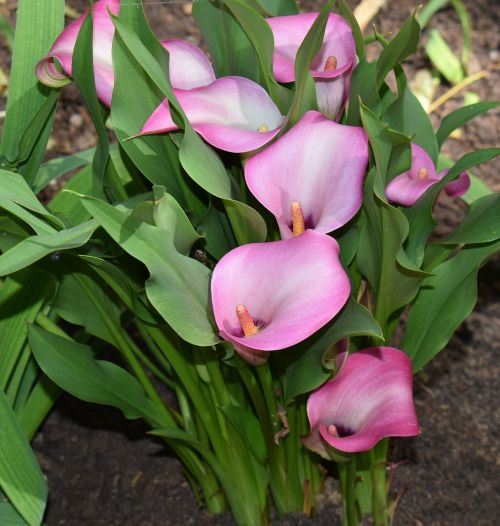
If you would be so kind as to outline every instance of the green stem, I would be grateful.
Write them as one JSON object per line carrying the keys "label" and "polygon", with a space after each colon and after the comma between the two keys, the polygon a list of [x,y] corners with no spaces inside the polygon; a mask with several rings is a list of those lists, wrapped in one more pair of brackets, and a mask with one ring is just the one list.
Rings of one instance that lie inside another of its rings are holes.
{"label": "green stem", "polygon": [[389,520],[387,500],[386,477],[386,463],[388,444],[388,439],[384,439],[377,444],[370,452],[372,480],[373,489],[372,492],[372,499],[373,517],[375,526],[388,526]]}
{"label": "green stem", "polygon": [[342,526],[358,526],[358,519],[356,507],[355,485],[356,481],[356,466],[354,455],[352,459],[346,462],[339,462],[338,465],[339,474],[342,497]]}

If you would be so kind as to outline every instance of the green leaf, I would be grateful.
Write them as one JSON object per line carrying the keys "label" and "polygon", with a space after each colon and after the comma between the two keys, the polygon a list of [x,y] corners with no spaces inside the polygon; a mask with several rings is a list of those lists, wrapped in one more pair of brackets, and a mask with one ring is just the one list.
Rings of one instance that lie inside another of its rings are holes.
{"label": "green leaf", "polygon": [[285,351],[292,361],[286,366],[283,378],[284,399],[288,401],[301,394],[308,393],[323,383],[331,376],[331,372],[323,366],[323,355],[331,346],[340,340],[356,336],[368,336],[379,339],[383,338],[382,330],[365,307],[350,299],[339,315],[324,328],[293,349]]}
{"label": "green leaf", "polygon": [[91,148],[72,155],[68,155],[50,160],[43,164],[37,174],[33,184],[33,192],[37,193],[44,189],[50,182],[64,175],[73,170],[81,167],[91,162],[95,152],[95,148]]}
{"label": "green leaf", "polygon": [[423,108],[419,101],[407,86],[406,86],[403,92],[399,94],[398,98],[390,105],[384,113],[383,118],[390,127],[412,137],[412,141],[422,147],[429,155],[436,164],[439,152],[438,145],[431,122],[427,113]]}
{"label": "green leaf", "polygon": [[405,336],[400,348],[409,355],[413,362],[413,367],[415,372],[419,370],[441,350],[445,347],[461,322],[470,314],[477,300],[477,273],[480,266],[491,256],[500,251],[500,242],[496,242],[484,245],[467,246],[454,257],[446,261],[433,269],[433,275],[424,280],[420,291],[414,304],[411,308],[406,326]]}
{"label": "green leaf", "polygon": [[436,68],[450,83],[455,84],[459,83],[464,77],[462,66],[460,61],[453,52],[441,35],[438,30],[432,29],[429,34],[425,47],[426,52],[432,63]]}
{"label": "green leaf", "polygon": [[339,0],[339,10],[340,14],[347,20],[351,28],[355,42],[356,48],[356,53],[359,58],[363,57],[365,54],[365,44],[363,36],[362,31],[356,19],[352,10],[345,0]]}
{"label": "green leaf", "polygon": [[11,377],[15,370],[26,341],[27,333],[26,323],[32,322],[46,302],[55,294],[55,282],[47,277],[46,273],[39,269],[32,267],[13,274],[4,280],[0,289],[0,340],[2,344],[2,350],[0,354],[0,390],[5,390],[9,384]]}
{"label": "green leaf", "polygon": [[121,410],[126,418],[133,419],[144,418],[152,425],[162,425],[165,420],[162,413],[145,394],[139,382],[129,373],[120,367],[108,361],[94,359],[93,348],[48,332],[38,327],[31,325],[28,330],[30,343],[36,358],[41,368],[53,382],[64,390],[82,400],[89,402],[113,406]]}
{"label": "green leaf", "polygon": [[363,56],[354,70],[351,79],[351,84],[349,94],[349,101],[346,120],[346,124],[359,126],[361,122],[360,111],[360,100],[365,106],[377,114],[381,104],[381,100],[378,91],[374,88],[376,80],[377,68],[377,61],[369,62]]}
{"label": "green leaf", "polygon": [[0,277],[9,274],[28,266],[53,252],[75,248],[82,246],[89,240],[97,225],[94,221],[90,221],[76,227],[49,234],[44,234],[32,236],[25,239],[0,256]]}
{"label": "green leaf", "polygon": [[437,141],[440,148],[448,136],[455,130],[459,128],[477,116],[494,108],[500,106],[500,102],[496,101],[485,101],[465,106],[458,109],[449,114],[444,117],[436,134]]}
{"label": "green leaf", "polygon": [[273,69],[273,62],[274,40],[272,30],[261,14],[260,14],[247,3],[245,3],[240,0],[221,0],[222,3],[227,6],[241,27],[245,32],[255,51],[261,71],[261,82],[269,93],[282,112],[285,113],[290,105],[291,98],[291,94],[288,89],[278,84],[274,76]]}
{"label": "green leaf", "polygon": [[233,75],[246,77],[259,83],[259,68],[257,55],[247,35],[234,17],[224,5],[223,1],[212,0],[200,2],[193,2],[193,8],[192,15],[202,34],[208,46],[217,77]]}
{"label": "green leaf", "polygon": [[[11,74],[9,85],[9,94],[2,137],[1,154],[14,164],[19,161],[18,156],[19,141],[40,109],[54,90],[40,84],[33,72],[37,63],[48,51],[54,40],[62,30],[64,25],[64,0],[40,0],[36,2],[20,1],[18,7],[16,19],[16,25]],[[37,142],[30,150],[32,157],[25,166],[20,167],[21,173],[26,173],[30,182],[43,158],[52,124],[53,112],[55,108],[53,104]]]}
{"label": "green leaf", "polygon": [[262,429],[261,425],[255,415],[244,408],[232,405],[227,405],[219,408],[235,430],[240,436],[243,442],[257,461],[262,464],[266,463],[267,455],[267,451],[265,438]]}
{"label": "green leaf", "polygon": [[171,237],[162,229],[140,221],[128,212],[117,209],[101,201],[90,198],[82,198],[83,204],[95,219],[122,248],[135,258],[144,263],[150,272],[150,276],[146,283],[146,292],[149,299],[159,313],[184,340],[199,346],[211,346],[219,341],[212,314],[210,296],[210,270],[197,261],[182,255],[176,251]]}
{"label": "green leaf", "polygon": [[277,16],[292,15],[299,14],[299,9],[296,0],[257,0],[269,13],[272,16]]}
{"label": "green leaf", "polygon": [[404,24],[400,30],[384,49],[381,54],[377,62],[376,71],[376,81],[377,91],[381,88],[387,75],[393,69],[406,58],[416,52],[418,43],[420,38],[420,25],[413,14]]}
{"label": "green leaf", "polygon": [[423,29],[427,24],[434,14],[449,3],[449,0],[431,0],[422,8],[417,16],[417,18],[422,28]]}
{"label": "green leaf", "polygon": [[[47,210],[38,200],[24,178],[19,174],[10,171],[0,170],[0,208],[4,208],[30,225],[38,234],[55,232],[54,225],[62,229],[65,225],[58,219],[48,212]],[[45,221],[40,220],[41,216]],[[34,214],[29,213],[34,211]]]}
{"label": "green leaf", "polygon": [[0,440],[0,487],[19,513],[30,526],[40,526],[45,508],[47,496],[47,485],[39,466],[27,440],[20,427],[16,417],[7,403],[4,393],[0,390]]}
{"label": "green leaf", "polygon": [[25,520],[21,517],[11,503],[5,502],[0,501],[0,523],[4,526],[26,526],[27,524]]}
{"label": "green leaf", "polygon": [[477,200],[472,204],[470,209],[464,220],[441,244],[475,244],[492,242],[500,238],[500,194],[492,194]]}

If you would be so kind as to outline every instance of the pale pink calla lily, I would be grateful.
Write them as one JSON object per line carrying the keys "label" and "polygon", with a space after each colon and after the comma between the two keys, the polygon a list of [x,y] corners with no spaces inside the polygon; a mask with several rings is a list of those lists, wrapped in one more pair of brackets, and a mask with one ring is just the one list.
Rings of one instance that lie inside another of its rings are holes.
{"label": "pale pink calla lily", "polygon": [[[387,199],[393,203],[400,204],[404,206],[411,206],[430,188],[438,183],[448,173],[448,169],[437,173],[432,160],[425,150],[416,144],[411,144],[412,158],[412,164],[409,170],[395,177],[386,187],[385,192]],[[456,197],[462,195],[467,191],[470,185],[470,177],[466,172],[462,172],[457,179],[446,185],[444,189],[449,196]]]}
{"label": "pale pink calla lily", "polygon": [[245,165],[245,177],[247,185],[255,197],[276,217],[283,239],[292,237],[292,203],[299,203],[302,209],[305,227],[324,233],[328,233],[346,224],[358,211],[362,203],[363,181],[368,161],[368,140],[366,134],[362,128],[341,125],[326,118],[318,112],[312,111],[306,113],[294,127],[274,143],[251,158]]}
{"label": "pale pink calla lily", "polygon": [[307,403],[307,411],[312,433],[302,440],[308,448],[328,458],[327,447],[330,446],[336,450],[350,453],[369,450],[382,438],[393,436],[414,436],[420,433],[412,397],[412,364],[407,355],[398,349],[387,347],[374,347],[350,354],[345,361],[343,355],[338,355],[337,364],[344,364],[336,376],[311,394]]}
{"label": "pale pink calla lily", "polygon": [[[94,3],[93,18],[93,38],[94,72],[97,96],[106,106],[110,107],[114,83],[114,74],[112,60],[112,45],[115,28],[108,11],[118,16],[120,0],[99,0]],[[179,40],[166,40],[161,42],[170,54],[169,71],[170,79],[173,86],[183,89],[189,89],[209,84],[215,80],[215,75],[212,67],[206,55],[191,42]],[[64,85],[72,75],[72,65],[73,53],[78,34],[85,18],[89,12],[88,8],[81,17],[69,25],[55,41],[47,56],[40,60],[36,67],[36,74],[41,83],[54,87]]]}
{"label": "pale pink calla lily", "polygon": [[[194,129],[210,144],[222,150],[235,153],[247,152],[260,148],[277,135],[285,119],[266,91],[253,81],[242,77],[229,76],[217,79],[209,85],[188,90],[174,89],[174,94]],[[179,128],[172,119],[168,102],[164,101],[155,111],[143,126],[140,134],[147,134],[169,132]]]}
{"label": "pale pink calla lily", "polygon": [[[348,98],[352,71],[356,63],[356,52],[354,39],[349,25],[341,16],[330,14],[327,23],[323,43],[311,65],[311,74],[315,80],[318,105],[320,111],[330,118],[334,119],[339,118]],[[268,18],[267,21],[273,32],[275,45],[273,59],[273,68],[276,79],[282,83],[292,82],[295,78],[294,65],[297,52],[307,33],[318,16],[318,13],[306,13],[297,15]]]}
{"label": "pale pink calla lily", "polygon": [[221,337],[232,343],[236,350],[248,361],[255,364],[262,363],[266,360],[268,352],[283,349],[294,345],[307,338],[331,320],[341,309],[348,299],[350,291],[349,280],[339,261],[339,246],[333,238],[313,231],[307,231],[301,236],[288,240],[244,245],[231,251],[223,257],[214,269],[211,286],[212,301],[215,318]]}

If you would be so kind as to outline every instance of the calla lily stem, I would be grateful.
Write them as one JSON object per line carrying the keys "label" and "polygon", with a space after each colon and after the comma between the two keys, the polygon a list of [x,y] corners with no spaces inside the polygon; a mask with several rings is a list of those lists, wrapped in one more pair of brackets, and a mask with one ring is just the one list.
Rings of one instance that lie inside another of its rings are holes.
{"label": "calla lily stem", "polygon": [[340,484],[342,496],[343,513],[342,514],[342,526],[358,526],[358,516],[356,506],[355,483],[356,485],[356,460],[354,455],[352,459],[346,462],[340,462],[338,465]]}

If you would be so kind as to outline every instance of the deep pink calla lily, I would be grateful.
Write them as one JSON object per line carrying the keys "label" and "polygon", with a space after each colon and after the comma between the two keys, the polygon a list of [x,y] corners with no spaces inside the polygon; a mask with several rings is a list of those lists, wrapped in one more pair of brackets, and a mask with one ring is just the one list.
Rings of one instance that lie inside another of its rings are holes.
{"label": "deep pink calla lily", "polygon": [[[327,23],[323,43],[311,65],[311,74],[315,80],[318,104],[320,111],[330,118],[335,119],[339,117],[348,98],[352,71],[356,63],[356,52],[354,39],[349,25],[341,16],[330,14]],[[273,67],[275,76],[278,81],[285,83],[294,81],[295,77],[294,66],[296,54],[307,33],[318,16],[318,13],[305,13],[303,14],[268,18],[267,20],[273,32],[275,45],[273,60]]]}
{"label": "deep pink calla lily", "polygon": [[[94,72],[97,96],[106,106],[110,107],[114,83],[114,74],[112,62],[112,45],[115,29],[108,12],[118,15],[120,4],[119,0],[99,0],[94,3],[93,20],[93,38]],[[173,86],[184,89],[190,89],[209,84],[215,80],[213,69],[206,55],[191,42],[179,40],[166,40],[161,42],[168,51],[170,56],[169,69],[170,79]],[[69,25],[56,40],[45,58],[39,61],[36,67],[36,73],[40,82],[55,87],[65,84],[72,75],[72,67],[73,51],[79,32],[84,20],[88,13],[88,8],[81,17]]]}
{"label": "deep pink calla lily", "polygon": [[[411,144],[412,156],[412,166],[409,170],[395,177],[387,186],[385,190],[386,196],[389,201],[406,206],[411,206],[430,188],[438,183],[448,173],[448,169],[437,173],[432,160],[425,150],[416,144]],[[444,189],[447,194],[453,197],[463,195],[468,189],[470,185],[470,177],[466,172],[462,172],[457,179],[446,185]]]}
{"label": "deep pink calla lily", "polygon": [[326,118],[318,112],[312,111],[306,113],[294,127],[274,143],[254,156],[246,163],[245,170],[246,183],[253,194],[276,217],[282,238],[286,239],[298,234],[293,216],[293,205],[300,204],[304,220],[304,227],[327,233],[339,228],[350,220],[360,208],[362,201],[363,181],[368,161],[368,140],[366,134],[362,128],[341,125]]}
{"label": "deep pink calla lily", "polygon": [[255,364],[262,363],[266,360],[268,352],[283,349],[294,345],[307,338],[331,320],[341,309],[348,299],[350,291],[349,280],[339,261],[339,246],[333,238],[313,231],[307,231],[301,236],[288,240],[244,245],[231,251],[223,257],[214,269],[211,285],[212,302],[216,321],[221,337],[232,343],[236,350],[248,361]]}
{"label": "deep pink calla lily", "polygon": [[337,357],[337,363],[343,365],[337,375],[310,395],[307,404],[307,411],[312,432],[302,440],[308,448],[328,458],[327,449],[328,445],[338,450],[349,453],[370,450],[380,439],[391,436],[414,436],[420,433],[412,397],[412,364],[407,355],[398,349],[387,347],[373,347],[349,355],[346,361],[343,353]]}
{"label": "deep pink calla lily", "polygon": [[[237,153],[249,152],[264,145],[277,135],[285,119],[266,91],[260,86],[251,80],[241,77],[230,76],[220,78],[208,85],[188,90],[174,89],[174,94],[194,129],[210,144],[222,150]],[[142,127],[141,134],[161,133],[176,130],[178,127],[172,119],[168,102],[164,101]]]}

